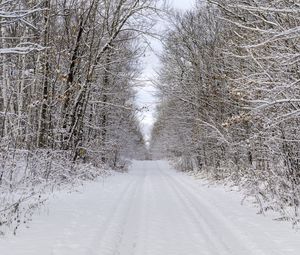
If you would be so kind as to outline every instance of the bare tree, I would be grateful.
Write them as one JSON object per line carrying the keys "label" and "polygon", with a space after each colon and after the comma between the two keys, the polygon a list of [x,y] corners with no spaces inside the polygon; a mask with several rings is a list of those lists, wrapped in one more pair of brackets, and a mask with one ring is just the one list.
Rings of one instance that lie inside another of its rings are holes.
{"label": "bare tree", "polygon": [[[199,2],[198,6],[193,10],[185,13],[172,15],[170,29],[165,41],[165,49],[162,57],[163,67],[159,77],[158,86],[162,103],[158,110],[158,120],[153,130],[152,139],[152,152],[161,156],[161,152],[177,161],[181,169],[200,171],[217,180],[230,180],[246,188],[249,194],[256,198],[261,207],[261,212],[271,209],[280,211],[283,215],[283,219],[289,219],[296,223],[299,219],[298,211],[299,203],[299,94],[299,6],[296,1],[239,1],[215,0],[204,5]],[[292,212],[286,208],[293,208]]]}

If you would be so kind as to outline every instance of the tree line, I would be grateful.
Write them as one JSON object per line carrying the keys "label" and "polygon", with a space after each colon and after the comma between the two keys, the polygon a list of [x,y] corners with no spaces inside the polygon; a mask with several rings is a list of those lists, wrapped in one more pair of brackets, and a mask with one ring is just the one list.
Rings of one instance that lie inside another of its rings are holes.
{"label": "tree line", "polygon": [[145,0],[9,0],[0,2],[0,161],[0,226],[21,221],[17,215],[34,207],[28,200],[35,196],[36,203],[40,203],[40,190],[53,184],[58,185],[80,179],[93,179],[101,173],[101,169],[109,167],[122,169],[126,163],[125,159],[134,157],[141,158],[146,149],[137,118],[138,109],[134,104],[134,90],[141,72],[141,59],[147,46],[144,37],[152,30],[157,12],[157,1]]}
{"label": "tree line", "polygon": [[158,95],[161,101],[158,107],[157,120],[152,131],[151,152],[154,158],[165,156],[174,160],[181,170],[200,172],[215,180],[220,180],[239,185],[245,188],[247,195],[255,197],[262,213],[268,210],[275,210],[281,212],[281,220],[292,220],[295,224],[299,222],[300,182],[300,118],[300,70],[300,6],[298,1],[288,0],[279,1],[271,0],[265,1],[243,0],[212,0],[210,1],[198,1],[193,9],[184,13],[173,13],[170,18],[170,24],[164,42],[164,50],[161,57],[162,65],[157,81]]}

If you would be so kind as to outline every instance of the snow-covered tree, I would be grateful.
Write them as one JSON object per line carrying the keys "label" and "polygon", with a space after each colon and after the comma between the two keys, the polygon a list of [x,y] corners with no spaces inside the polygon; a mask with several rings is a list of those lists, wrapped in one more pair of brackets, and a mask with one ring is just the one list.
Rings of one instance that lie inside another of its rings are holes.
{"label": "snow-covered tree", "polygon": [[126,168],[127,159],[135,157],[144,157],[135,151],[145,152],[145,145],[137,119],[137,110],[134,104],[134,87],[140,71],[140,58],[147,46],[144,35],[149,33],[155,22],[158,1],[146,0],[90,0],[86,1],[80,0],[69,1],[61,0],[16,0],[0,2],[0,56],[1,60],[0,73],[0,226],[19,221],[15,216],[19,211],[23,218],[27,206],[40,203],[40,195],[45,187],[71,182],[77,179],[92,179],[100,173],[102,168]]}
{"label": "snow-covered tree", "polygon": [[[216,179],[229,179],[240,185],[246,186],[249,194],[255,196],[260,204],[262,211],[270,208],[280,210],[283,214],[296,222],[298,218],[299,193],[299,138],[299,45],[300,33],[299,4],[295,1],[243,1],[211,0],[205,6],[200,2],[195,9],[182,14],[173,14],[170,20],[170,28],[165,41],[165,47],[162,57],[163,67],[159,76],[158,87],[162,103],[159,107],[158,120],[153,130],[152,141],[152,152],[159,156],[158,150],[164,152],[166,156],[176,159],[179,163],[181,169],[200,170]],[[286,206],[292,206],[293,212],[285,212]]]}

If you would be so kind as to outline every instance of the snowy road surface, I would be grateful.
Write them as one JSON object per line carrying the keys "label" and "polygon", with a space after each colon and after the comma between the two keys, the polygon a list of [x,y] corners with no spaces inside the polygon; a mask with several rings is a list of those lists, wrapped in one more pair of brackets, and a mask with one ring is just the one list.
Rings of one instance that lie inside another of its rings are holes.
{"label": "snowy road surface", "polygon": [[103,182],[88,184],[77,193],[67,194],[60,194],[48,204],[49,209],[48,213],[44,211],[35,217],[29,228],[21,230],[16,237],[8,236],[0,240],[0,255],[7,255],[177,255],[283,255],[300,254],[300,234],[291,229],[291,225],[287,223],[274,222],[269,218],[256,215],[256,209],[240,205],[240,195],[233,192],[225,192],[223,187],[213,188],[206,187],[191,177],[174,171],[163,161],[135,161],[129,174],[118,174],[109,178]]}

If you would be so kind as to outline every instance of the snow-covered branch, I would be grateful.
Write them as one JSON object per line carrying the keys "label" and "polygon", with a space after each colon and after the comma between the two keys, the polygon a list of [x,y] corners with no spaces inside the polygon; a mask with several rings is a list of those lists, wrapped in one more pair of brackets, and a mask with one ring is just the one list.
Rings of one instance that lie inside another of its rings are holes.
{"label": "snow-covered branch", "polygon": [[48,47],[43,47],[40,45],[32,43],[21,43],[23,44],[19,44],[17,47],[7,48],[0,48],[0,54],[18,54],[22,55],[30,53],[30,52],[41,51],[45,50]]}

